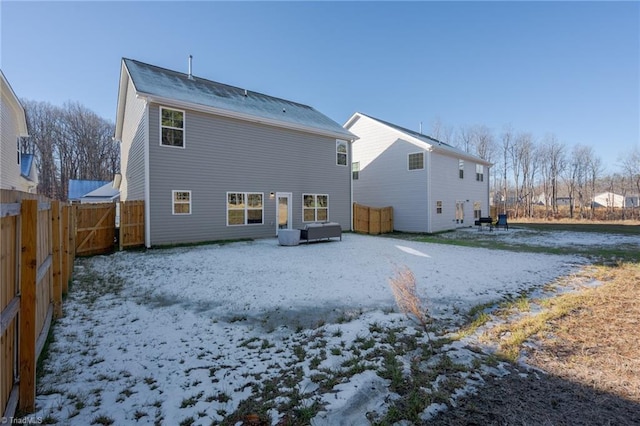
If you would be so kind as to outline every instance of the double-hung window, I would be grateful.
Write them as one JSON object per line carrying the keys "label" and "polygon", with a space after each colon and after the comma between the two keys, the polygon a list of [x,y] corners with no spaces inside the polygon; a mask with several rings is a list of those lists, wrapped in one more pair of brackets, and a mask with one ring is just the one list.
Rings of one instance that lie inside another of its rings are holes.
{"label": "double-hung window", "polygon": [[347,164],[347,142],[340,140],[336,140],[336,163],[337,165],[346,166]]}
{"label": "double-hung window", "polygon": [[263,201],[263,193],[227,192],[227,226],[262,224],[264,216]]}
{"label": "double-hung window", "polygon": [[360,166],[360,162],[353,162],[352,165],[352,180],[358,180],[359,178]]}
{"label": "double-hung window", "polygon": [[464,179],[464,160],[460,159],[459,160],[459,177],[460,179]]}
{"label": "double-hung window", "polygon": [[172,193],[172,211],[173,215],[187,215],[191,214],[191,191],[179,190],[173,190]]}
{"label": "double-hung window", "polygon": [[483,165],[479,164],[476,164],[476,180],[482,182],[484,179],[484,169]]}
{"label": "double-hung window", "polygon": [[17,164],[20,165],[21,161],[21,148],[20,137],[18,137],[17,140]]}
{"label": "double-hung window", "polygon": [[442,210],[443,202],[441,201],[436,201],[436,213],[438,214],[442,214]]}
{"label": "double-hung window", "polygon": [[185,148],[184,127],[184,111],[161,107],[160,110],[161,121],[160,119],[161,135],[161,139],[160,144],[163,146],[167,146]]}
{"label": "double-hung window", "polygon": [[303,194],[303,222],[311,222],[328,221],[328,195],[324,194]]}

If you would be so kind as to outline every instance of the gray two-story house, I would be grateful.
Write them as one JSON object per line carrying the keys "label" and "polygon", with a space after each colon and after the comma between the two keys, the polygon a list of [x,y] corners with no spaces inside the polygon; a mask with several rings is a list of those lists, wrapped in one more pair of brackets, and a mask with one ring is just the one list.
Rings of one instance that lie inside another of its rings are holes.
{"label": "gray two-story house", "polygon": [[121,200],[145,200],[145,245],[149,247],[157,245],[276,236],[279,229],[302,228],[306,223],[330,221],[339,223],[345,231],[351,228],[351,144],[356,137],[337,123],[309,106],[179,72],[124,58],[121,65],[115,136],[121,143]]}

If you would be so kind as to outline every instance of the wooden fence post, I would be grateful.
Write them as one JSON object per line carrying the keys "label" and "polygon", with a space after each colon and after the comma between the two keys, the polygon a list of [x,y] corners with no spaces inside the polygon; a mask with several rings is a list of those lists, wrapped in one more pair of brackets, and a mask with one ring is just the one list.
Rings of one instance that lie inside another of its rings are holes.
{"label": "wooden fence post", "polygon": [[60,217],[60,201],[51,201],[52,233],[52,248],[53,288],[52,297],[54,308],[54,318],[58,318],[62,317],[62,282],[63,276],[62,272],[61,245],[62,233]]}
{"label": "wooden fence post", "polygon": [[19,352],[20,379],[19,386],[19,410],[25,412],[33,412],[35,408],[36,351],[36,304],[37,264],[37,234],[38,200],[23,200],[21,207],[21,268],[20,291],[19,332],[20,333]]}

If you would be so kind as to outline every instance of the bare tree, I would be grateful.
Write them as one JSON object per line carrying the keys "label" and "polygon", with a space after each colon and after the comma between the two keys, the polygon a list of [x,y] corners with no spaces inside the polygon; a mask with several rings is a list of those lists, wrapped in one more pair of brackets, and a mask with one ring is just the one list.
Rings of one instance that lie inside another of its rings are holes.
{"label": "bare tree", "polygon": [[[634,210],[640,206],[637,205],[640,200],[640,147],[637,146],[632,149],[630,153],[623,158],[622,165],[623,172],[628,178],[629,185],[632,191],[636,193],[634,198],[635,202],[632,206],[632,216],[634,216]],[[640,208],[639,213],[640,215]]]}
{"label": "bare tree", "polygon": [[49,103],[23,100],[30,136],[27,143],[34,151],[39,178],[39,192],[52,198],[67,199],[68,181],[72,179],[110,180],[115,172],[119,170],[119,147],[112,137],[114,133],[114,125],[98,116],[78,103],[69,102],[62,107],[54,106]]}

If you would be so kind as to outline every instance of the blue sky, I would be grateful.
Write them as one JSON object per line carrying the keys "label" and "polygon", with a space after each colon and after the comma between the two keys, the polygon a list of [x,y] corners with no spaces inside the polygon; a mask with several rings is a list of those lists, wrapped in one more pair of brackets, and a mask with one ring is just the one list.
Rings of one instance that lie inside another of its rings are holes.
{"label": "blue sky", "polygon": [[0,67],[19,97],[62,105],[66,100],[77,101],[107,119],[115,121],[120,59],[126,57],[171,69],[187,71],[187,56],[192,54],[194,75],[307,104],[343,124],[356,110],[417,131],[421,121],[427,134],[435,118],[454,128],[479,124],[490,127],[498,135],[507,124],[517,131],[530,132],[537,140],[552,132],[569,148],[576,144],[592,146],[611,172],[617,170],[618,159],[640,143],[640,2],[186,2],[19,2],[3,0],[0,4],[1,34]]}

